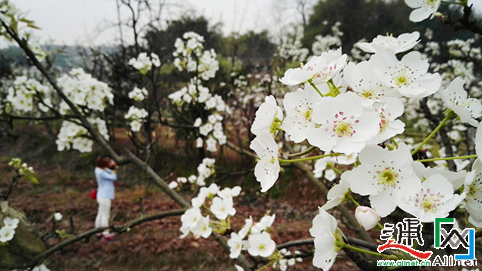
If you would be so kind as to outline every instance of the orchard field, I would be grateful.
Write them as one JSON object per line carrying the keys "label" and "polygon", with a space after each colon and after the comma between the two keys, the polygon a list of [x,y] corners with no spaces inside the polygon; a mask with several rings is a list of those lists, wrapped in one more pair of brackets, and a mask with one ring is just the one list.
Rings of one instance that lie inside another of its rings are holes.
{"label": "orchard field", "polygon": [[[270,29],[225,33],[221,23],[192,12],[185,12],[173,21],[167,14],[180,7],[168,0],[114,0],[119,16],[111,25],[118,32],[112,44],[85,46],[65,46],[37,38],[43,29],[11,0],[0,0],[0,39],[9,46],[0,51],[0,270],[417,270],[477,270],[481,269],[482,211],[482,146],[482,22],[482,5],[476,0],[345,0],[283,0],[272,4],[291,8],[293,19],[279,19],[287,14],[275,8],[270,13],[279,20]],[[111,203],[107,226],[97,225],[103,197],[91,198],[99,168],[115,176],[115,196]],[[106,170],[98,162],[106,157],[112,161]]]}

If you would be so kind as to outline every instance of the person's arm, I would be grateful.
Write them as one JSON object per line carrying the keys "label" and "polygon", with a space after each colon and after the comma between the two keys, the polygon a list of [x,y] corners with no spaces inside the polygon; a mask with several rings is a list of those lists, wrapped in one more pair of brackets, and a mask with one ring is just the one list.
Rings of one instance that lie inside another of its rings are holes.
{"label": "person's arm", "polygon": [[99,173],[99,177],[103,180],[112,181],[116,181],[117,177],[116,173],[111,172],[109,169],[105,169],[107,170],[103,170]]}

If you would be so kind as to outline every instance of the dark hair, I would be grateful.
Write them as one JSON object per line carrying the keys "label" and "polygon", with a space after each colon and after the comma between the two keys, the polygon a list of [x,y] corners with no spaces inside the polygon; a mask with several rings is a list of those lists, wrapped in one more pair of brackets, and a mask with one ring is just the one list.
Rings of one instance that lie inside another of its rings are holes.
{"label": "dark hair", "polygon": [[109,156],[105,155],[97,157],[97,167],[102,168],[107,168],[109,166],[111,158]]}

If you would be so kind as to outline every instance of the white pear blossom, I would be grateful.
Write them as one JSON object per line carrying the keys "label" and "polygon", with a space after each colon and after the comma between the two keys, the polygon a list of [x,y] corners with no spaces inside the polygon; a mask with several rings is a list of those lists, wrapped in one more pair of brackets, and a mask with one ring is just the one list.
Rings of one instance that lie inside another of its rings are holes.
{"label": "white pear blossom", "polygon": [[464,193],[466,193],[465,204],[465,208],[470,216],[470,220],[476,223],[471,223],[477,226],[482,223],[482,163],[479,158],[475,162],[472,169],[472,172],[468,174],[465,180],[464,189]]}
{"label": "white pear blossom", "polygon": [[194,123],[193,126],[196,127],[200,127],[200,126],[202,123],[202,119],[201,118],[197,118]]}
{"label": "white pear blossom", "polygon": [[254,234],[258,234],[264,231],[268,228],[274,223],[276,216],[277,215],[265,215],[260,221],[260,222],[255,223],[251,228],[251,233]]}
{"label": "white pear blossom", "polygon": [[317,214],[313,220],[312,224],[312,228],[310,230],[310,234],[316,239],[314,240],[315,252],[313,258],[313,265],[316,267],[321,268],[325,271],[329,270],[332,266],[340,249],[335,245],[336,239],[335,235],[337,228],[337,222],[335,218],[329,214],[323,209],[319,207],[319,214]]}
{"label": "white pear blossom", "polygon": [[358,153],[350,153],[352,154],[345,155],[341,155],[336,157],[335,159],[336,163],[344,165],[350,165],[356,162],[356,161],[358,157]]}
{"label": "white pear blossom", "polygon": [[176,181],[171,181],[168,185],[170,189],[174,189],[178,187],[179,185],[180,184]]}
{"label": "white pear blossom", "polygon": [[82,137],[76,137],[72,142],[72,148],[77,150],[82,153],[91,152],[92,150],[93,142],[91,139]]}
{"label": "white pear blossom", "polygon": [[201,135],[207,136],[213,129],[213,125],[210,123],[206,123],[205,125],[201,126],[199,130]]}
{"label": "white pear blossom", "polygon": [[135,87],[132,91],[128,93],[128,96],[129,98],[134,100],[135,101],[142,101],[148,96],[148,92],[147,91],[145,88],[140,89],[140,88]]}
{"label": "white pear blossom", "polygon": [[404,211],[413,215],[418,218],[423,222],[428,223],[433,223],[435,218],[443,218],[448,216],[450,211],[451,211],[457,207],[465,197],[465,192],[461,195],[455,194],[452,184],[442,175],[432,175],[422,183],[422,187],[415,195],[407,196],[399,202],[398,206]]}
{"label": "white pear blossom", "polygon": [[416,9],[411,12],[409,19],[414,22],[420,22],[430,17],[430,19],[433,18],[439,7],[441,2],[441,0],[405,0],[405,3],[410,7]]}
{"label": "white pear blossom", "polygon": [[181,220],[182,224],[180,231],[183,233],[180,238],[182,238],[186,237],[193,228],[198,224],[202,217],[201,211],[198,207],[194,207],[189,209],[181,216]]}
{"label": "white pear blossom", "polygon": [[241,187],[240,186],[236,186],[232,188],[227,187],[221,190],[218,190],[217,195],[222,198],[231,198],[239,196],[241,191]]}
{"label": "white pear blossom", "polygon": [[333,151],[348,154],[355,152],[360,152],[365,146],[368,141],[378,134],[380,119],[377,113],[365,109],[362,105],[361,98],[353,93],[350,92],[341,94],[336,97],[324,97],[315,108],[313,114],[313,119],[320,127],[311,129],[308,134],[308,142],[324,151],[328,152]]}
{"label": "white pear blossom", "polygon": [[377,47],[382,47],[392,51],[392,52],[396,54],[407,51],[411,49],[417,45],[420,41],[420,33],[417,31],[415,31],[411,33],[406,33],[402,34],[396,38],[391,35],[384,36],[380,35],[373,39],[372,43],[362,42],[358,42],[357,44],[359,48],[366,52],[371,53],[377,53]]}
{"label": "white pear blossom", "polygon": [[148,115],[148,112],[144,109],[142,108],[140,109],[134,106],[131,106],[128,111],[124,116],[125,119],[130,121],[131,130],[134,132],[138,132],[140,129],[142,124],[141,123],[145,120]]}
{"label": "white pear blossom", "polygon": [[251,127],[251,131],[253,134],[258,136],[266,131],[267,131],[273,134],[277,134],[277,127],[279,127],[278,122],[283,119],[283,114],[281,108],[277,105],[276,100],[274,96],[271,95],[265,98],[265,102],[260,106],[256,112],[256,116],[254,121]]}
{"label": "white pear blossom", "polygon": [[278,146],[272,136],[269,132],[264,131],[264,132],[258,135],[250,144],[250,148],[256,152],[258,158],[254,173],[257,181],[261,183],[261,192],[265,192],[272,187],[278,178],[280,170],[280,167],[278,159]]}
{"label": "white pear blossom", "polygon": [[61,221],[63,216],[62,215],[60,212],[56,212],[54,215],[55,222],[56,221]]}
{"label": "white pear blossom", "polygon": [[315,124],[313,121],[313,110],[315,106],[322,98],[314,89],[310,84],[305,84],[305,89],[299,89],[295,92],[286,94],[284,100],[284,107],[286,111],[286,116],[282,123],[281,128],[289,135],[291,140],[298,143],[306,139],[308,132]]}
{"label": "white pear blossom", "polygon": [[333,157],[324,157],[319,159],[315,162],[313,173],[316,178],[320,178],[323,174],[328,165],[334,165],[336,161],[337,160]]}
{"label": "white pear blossom", "polygon": [[49,269],[43,264],[38,266],[37,266],[32,269],[32,271],[50,271],[50,269]]}
{"label": "white pear blossom", "polygon": [[389,139],[398,134],[403,134],[405,125],[401,120],[396,119],[403,114],[404,110],[403,103],[398,98],[388,97],[383,100],[383,103],[375,103],[374,106],[375,112],[380,113],[380,122],[379,124],[380,130],[377,136],[373,139],[371,143],[377,144]]}
{"label": "white pear blossom", "polygon": [[452,183],[454,190],[456,190],[463,186],[466,179],[467,173],[465,170],[459,171],[458,172],[448,171],[448,169],[444,169],[436,168],[426,167],[420,162],[414,162],[412,165],[413,169],[417,175],[421,180],[427,180],[430,176],[435,175],[441,175],[445,177],[448,181]]}
{"label": "white pear blossom", "polygon": [[242,239],[244,239],[237,234],[238,233],[232,232],[231,234],[231,238],[229,239],[227,243],[230,248],[230,258],[234,259],[239,257],[240,254],[242,249]]}
{"label": "white pear blossom", "polygon": [[0,243],[4,243],[9,241],[12,240],[15,234],[15,230],[12,228],[6,227],[2,227],[0,230]]}
{"label": "white pear blossom", "polygon": [[249,245],[248,249],[248,253],[253,256],[269,257],[274,251],[276,247],[276,243],[272,240],[270,234],[266,232],[262,232],[261,234],[253,234],[249,235],[248,240]]}
{"label": "white pear blossom", "polygon": [[214,138],[210,136],[205,142],[206,144],[206,150],[212,152],[216,152],[217,150],[217,142]]}
{"label": "white pear blossom", "polygon": [[198,148],[202,148],[204,144],[203,139],[200,137],[199,136],[196,140],[196,147]]}
{"label": "white pear blossom", "polygon": [[482,158],[482,122],[478,125],[477,129],[475,141],[475,148],[477,156]]}
{"label": "white pear blossom", "polygon": [[464,88],[465,80],[461,77],[457,77],[451,82],[447,88],[440,92],[440,95],[445,105],[456,113],[459,117],[461,122],[470,124],[476,128],[479,122],[475,119],[482,116],[482,104],[479,99],[471,98],[467,98],[467,92]]}
{"label": "white pear blossom", "polygon": [[285,72],[284,77],[280,79],[280,82],[286,85],[296,85],[307,82],[307,81],[312,79],[314,84],[320,84],[328,81],[334,77],[346,64],[347,55],[341,53],[341,47],[336,50],[332,50],[325,52],[323,52],[321,56],[315,56],[310,59],[307,63],[298,68],[289,69]]}
{"label": "white pear blossom", "polygon": [[12,219],[11,217],[5,217],[3,221],[4,227],[10,228],[12,229],[16,229],[18,225],[19,221],[20,220],[16,218]]}
{"label": "white pear blossom", "polygon": [[193,233],[194,238],[196,238],[196,239],[200,237],[207,238],[211,235],[212,231],[212,229],[209,225],[209,216],[205,216],[207,217],[201,217],[199,221],[195,226],[191,228],[191,232]]}
{"label": "white pear blossom", "polygon": [[374,72],[377,67],[374,60],[370,59],[369,61],[364,61],[357,64],[351,62],[344,68],[344,79],[348,86],[363,99],[363,106],[371,106],[375,102],[386,96],[393,97],[401,96],[398,92],[385,85],[381,80],[379,76]]}
{"label": "white pear blossom", "polygon": [[328,210],[333,208],[339,205],[345,200],[345,196],[349,191],[349,187],[348,183],[345,179],[341,179],[339,183],[334,185],[328,192],[327,197],[327,201],[321,208],[325,209],[323,210]]}
{"label": "white pear blossom", "polygon": [[374,228],[378,223],[380,219],[380,216],[372,209],[368,207],[362,206],[358,206],[355,211],[355,217],[360,225],[367,231]]}
{"label": "white pear blossom", "polygon": [[360,152],[359,157],[361,165],[349,171],[344,172],[340,178],[346,179],[349,184],[350,189],[354,192],[363,195],[370,195],[369,199],[372,207],[381,217],[385,217],[395,210],[398,201],[403,197],[409,197],[420,191],[421,186],[421,182],[415,173],[412,167],[413,160],[409,149],[405,144],[400,143],[397,150],[390,151],[375,145],[369,145]]}
{"label": "white pear blossom", "polygon": [[194,175],[190,175],[188,178],[188,181],[191,183],[195,183],[197,179],[198,178]]}
{"label": "white pear blossom", "polygon": [[324,178],[327,180],[331,182],[335,180],[337,176],[335,171],[332,169],[328,169],[325,171]]}
{"label": "white pear blossom", "polygon": [[[249,218],[245,220],[245,224],[242,229],[238,232],[238,235],[243,239],[245,238],[251,229],[251,228],[253,225],[253,218],[250,216]],[[274,222],[274,219],[273,220]]]}
{"label": "white pear blossom", "polygon": [[428,73],[429,64],[427,60],[423,60],[421,53],[414,51],[407,54],[399,61],[396,57],[393,52],[386,50],[379,50],[377,53],[373,55],[371,60],[375,62],[376,68],[375,72],[386,85],[396,90],[402,95],[409,98],[421,98],[429,96],[438,91],[441,85],[441,76],[437,73],[432,74]]}
{"label": "white pear blossom", "polygon": [[228,197],[224,198],[215,197],[212,202],[212,204],[210,208],[212,213],[219,219],[222,220],[226,219],[229,216],[234,216],[236,212],[236,210],[233,206],[233,201],[232,197]]}

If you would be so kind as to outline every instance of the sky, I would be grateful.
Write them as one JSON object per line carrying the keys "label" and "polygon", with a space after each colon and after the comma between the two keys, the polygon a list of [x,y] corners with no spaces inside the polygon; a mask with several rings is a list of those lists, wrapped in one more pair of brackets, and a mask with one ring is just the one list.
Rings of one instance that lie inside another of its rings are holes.
{"label": "sky", "polygon": [[[76,45],[84,45],[112,43],[119,38],[118,28],[114,24],[118,19],[116,0],[13,0],[14,4],[22,11],[28,12],[27,18],[33,20],[43,30],[36,32],[43,42],[53,39],[55,44]],[[223,22],[222,30],[226,35],[234,31],[242,33],[248,30],[281,29],[280,23],[287,23],[301,20],[301,16],[296,10],[295,0],[150,0],[155,3],[162,1],[167,3],[162,14],[163,18],[174,19],[187,12],[191,12],[197,15],[203,15],[213,23]],[[129,18],[129,10],[124,7],[121,11],[121,18]],[[125,33],[127,40],[129,35]]]}
{"label": "sky", "polygon": [[[41,44],[53,40],[52,44],[63,45],[88,45],[115,44],[119,39],[119,28],[114,25],[118,20],[116,1],[121,0],[10,0],[21,10],[28,13],[27,18],[35,21],[42,30],[34,32],[40,37]],[[169,20],[179,18],[180,14],[192,13],[198,15],[203,15],[213,23],[223,22],[222,32],[227,35],[233,32],[243,33],[249,30],[261,31],[268,28],[273,36],[279,35],[289,24],[301,21],[301,16],[296,7],[296,0],[149,0],[154,3],[167,2],[162,13],[162,18]],[[120,11],[121,19],[127,19],[130,11],[124,6]],[[477,10],[482,10],[482,0],[468,0],[476,6]],[[132,40],[131,32],[124,29],[123,34],[126,40]],[[0,42],[0,48],[8,45],[5,41]],[[314,4],[317,0],[308,0],[310,4]]]}

